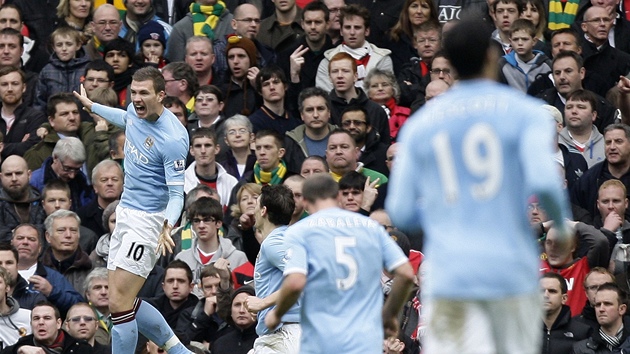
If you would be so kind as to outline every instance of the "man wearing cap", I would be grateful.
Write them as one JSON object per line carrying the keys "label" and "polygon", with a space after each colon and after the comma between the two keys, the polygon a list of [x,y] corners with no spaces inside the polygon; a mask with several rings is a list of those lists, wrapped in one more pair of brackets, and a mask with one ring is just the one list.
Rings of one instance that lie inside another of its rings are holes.
{"label": "man wearing cap", "polygon": [[[230,23],[234,17],[227,8],[225,3],[220,0],[197,0],[189,6],[190,12],[181,20],[174,25],[173,30],[171,34],[172,38],[168,43],[168,60],[172,62],[184,60],[185,50],[186,43],[190,37],[197,36],[203,36],[207,37],[215,44],[222,38],[232,32]],[[219,47],[215,45],[215,56],[223,55]]]}
{"label": "man wearing cap", "polygon": [[126,14],[122,22],[122,26],[120,30],[119,36],[125,39],[136,46],[136,52],[139,48],[139,42],[137,37],[139,29],[141,28],[150,21],[154,21],[161,25],[165,34],[166,41],[172,30],[172,27],[167,23],[161,20],[156,14],[151,0],[124,0],[127,10]]}
{"label": "man wearing cap", "polygon": [[[256,319],[247,309],[245,303],[249,296],[255,296],[255,290],[250,286],[243,286],[235,290],[231,297],[231,302],[224,305],[220,299],[218,306],[226,305],[230,307],[230,315],[227,319],[228,323],[233,330],[215,340],[211,345],[211,353],[216,354],[223,354],[246,353],[253,348],[253,344],[257,337],[256,330]],[[220,290],[220,295],[225,296],[224,291]]]}
{"label": "man wearing cap", "polygon": [[234,36],[229,36],[226,51],[226,56],[228,63],[229,71],[227,81],[218,87],[224,92],[224,116],[230,117],[236,114],[250,115],[260,104],[260,98],[257,96],[255,79],[259,71],[257,65],[257,53],[255,45],[250,39],[244,37]]}

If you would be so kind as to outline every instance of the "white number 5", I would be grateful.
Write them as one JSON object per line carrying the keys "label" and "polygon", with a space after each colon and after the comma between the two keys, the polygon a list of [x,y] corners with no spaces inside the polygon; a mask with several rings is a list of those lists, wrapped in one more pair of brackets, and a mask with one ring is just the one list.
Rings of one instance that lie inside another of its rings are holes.
{"label": "white number 5", "polygon": [[358,274],[358,266],[355,258],[351,255],[345,252],[347,247],[356,247],[356,237],[343,237],[339,236],[334,238],[335,244],[335,254],[337,263],[344,265],[348,268],[348,276],[345,278],[338,278],[336,281],[337,288],[340,290],[347,290],[353,287],[357,280]]}

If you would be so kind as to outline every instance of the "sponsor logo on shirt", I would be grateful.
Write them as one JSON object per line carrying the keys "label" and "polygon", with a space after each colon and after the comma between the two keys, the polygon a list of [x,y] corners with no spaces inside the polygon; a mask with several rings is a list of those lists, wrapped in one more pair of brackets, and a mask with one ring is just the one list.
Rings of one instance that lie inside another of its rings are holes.
{"label": "sponsor logo on shirt", "polygon": [[177,172],[181,172],[185,170],[185,160],[183,159],[179,160],[175,160],[174,163],[174,170]]}
{"label": "sponsor logo on shirt", "polygon": [[150,136],[148,136],[145,140],[143,144],[143,145],[146,149],[150,149],[154,144],[154,138]]}

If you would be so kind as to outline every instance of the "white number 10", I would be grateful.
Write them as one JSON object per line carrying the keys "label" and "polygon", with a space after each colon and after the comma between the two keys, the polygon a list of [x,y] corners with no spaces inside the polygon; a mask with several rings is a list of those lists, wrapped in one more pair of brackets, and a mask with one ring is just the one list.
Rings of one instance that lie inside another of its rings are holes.
{"label": "white number 10", "polygon": [[[501,143],[492,127],[486,123],[478,123],[470,128],[464,135],[462,142],[462,148],[461,155],[467,172],[482,180],[471,185],[470,192],[474,199],[490,199],[495,196],[501,187],[503,175],[503,160]],[[449,135],[445,132],[440,132],[431,140],[438,166],[441,182],[443,186],[447,203],[451,204],[459,200],[460,188]]]}

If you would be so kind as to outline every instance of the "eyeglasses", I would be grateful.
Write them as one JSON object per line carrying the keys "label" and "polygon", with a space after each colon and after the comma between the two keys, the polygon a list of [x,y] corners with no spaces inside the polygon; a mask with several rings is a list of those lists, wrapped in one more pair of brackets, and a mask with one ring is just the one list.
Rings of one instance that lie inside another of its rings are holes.
{"label": "eyeglasses", "polygon": [[342,8],[329,8],[329,13],[340,13],[341,9]]}
{"label": "eyeglasses", "polygon": [[236,135],[237,133],[243,135],[248,133],[248,130],[245,128],[242,128],[238,129],[231,129],[227,131],[228,135]]}
{"label": "eyeglasses", "polygon": [[81,167],[77,168],[67,166],[62,162],[60,160],[60,164],[61,166],[63,171],[67,173],[78,173],[81,171]]}
{"label": "eyeglasses", "polygon": [[87,77],[83,80],[87,83],[94,83],[105,84],[110,82],[110,80],[101,78],[93,78]]}
{"label": "eyeglasses", "polygon": [[113,20],[111,21],[103,21],[95,22],[96,25],[100,27],[104,27],[108,25],[112,27],[118,26],[120,23],[120,21]]}
{"label": "eyeglasses", "polygon": [[587,23],[593,23],[597,24],[602,23],[606,24],[612,22],[613,20],[613,19],[606,17],[602,17],[600,18],[596,18],[588,20],[585,20],[582,22]]}
{"label": "eyeglasses", "polygon": [[542,207],[537,203],[530,203],[529,205],[528,203],[527,209],[530,211],[536,210],[541,211],[542,209]]}
{"label": "eyeglasses", "polygon": [[393,86],[388,82],[383,82],[379,83],[374,83],[369,85],[369,88],[374,89],[375,89],[380,87],[385,88]]}
{"label": "eyeglasses", "polygon": [[167,79],[169,80],[165,79],[164,81],[167,82],[180,81],[177,79]]}
{"label": "eyeglasses", "polygon": [[78,323],[82,320],[87,323],[91,322],[96,320],[96,318],[92,316],[74,316],[76,317],[68,318],[67,321],[69,322]]}
{"label": "eyeglasses", "polygon": [[212,102],[216,100],[217,99],[213,96],[199,96],[195,98],[195,102],[200,102],[198,103],[207,102]]}
{"label": "eyeglasses", "polygon": [[451,70],[449,69],[443,69],[435,68],[430,71],[431,74],[438,75],[442,74],[446,75],[450,75],[451,74]]}
{"label": "eyeglasses", "polygon": [[257,25],[261,23],[261,19],[257,18],[245,18],[243,19],[235,19],[236,21],[241,22],[249,23],[253,23],[257,24]]}
{"label": "eyeglasses", "polygon": [[198,224],[202,222],[207,223],[205,224],[216,222],[216,219],[211,217],[206,217],[202,218],[195,218],[191,219],[191,222],[194,224]]}
{"label": "eyeglasses", "polygon": [[348,127],[352,125],[359,126],[367,125],[367,122],[358,120],[350,120],[350,119],[342,122],[342,126],[344,127]]}

